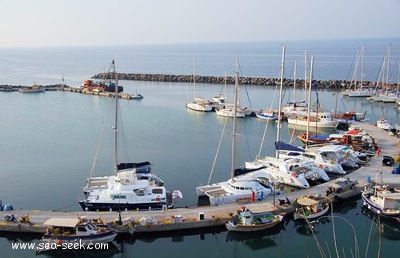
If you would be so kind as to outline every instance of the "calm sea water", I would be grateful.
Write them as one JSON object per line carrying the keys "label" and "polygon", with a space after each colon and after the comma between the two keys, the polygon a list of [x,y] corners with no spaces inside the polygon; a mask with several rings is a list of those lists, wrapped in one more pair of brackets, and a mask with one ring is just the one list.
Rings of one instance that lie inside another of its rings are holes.
{"label": "calm sea water", "polygon": [[[91,169],[99,140],[105,127],[104,138],[98,156],[94,173],[101,176],[112,171],[113,154],[112,119],[114,104],[112,99],[65,92],[48,92],[41,94],[25,94],[0,92],[0,133],[1,199],[5,202],[10,202],[18,209],[80,210],[77,201],[82,197],[82,187]],[[279,77],[281,43],[264,43],[251,43],[134,47],[19,49],[0,49],[0,84],[27,85],[34,81],[43,85],[60,83],[63,74],[68,85],[77,86],[84,80],[108,67],[112,59],[116,60],[117,72],[124,72],[191,74],[193,57],[196,61],[196,73],[206,75],[233,75],[235,57],[239,58],[242,76]],[[120,81],[127,92],[140,92],[146,97],[141,101],[120,101],[123,130],[122,141],[126,144],[120,160],[141,161],[150,160],[153,164],[153,171],[163,178],[168,188],[181,190],[185,197],[177,202],[177,206],[197,206],[195,186],[207,182],[225,120],[212,113],[202,114],[185,110],[184,103],[194,90],[191,84]],[[307,226],[288,221],[279,231],[265,235],[241,236],[229,234],[225,231],[191,233],[186,235],[169,235],[120,241],[115,245],[121,251],[117,253],[94,253],[102,256],[125,257],[139,255],[145,257],[266,257],[322,257],[315,239]],[[393,66],[398,60],[400,39],[385,40],[304,42],[288,42],[285,74],[289,78],[294,60],[301,61],[305,50],[316,57],[314,79],[346,79],[353,60],[356,47],[364,43],[367,48],[365,66],[365,79],[375,80],[387,45],[392,44]],[[354,257],[354,232],[357,237],[360,256],[376,257],[380,243],[382,257],[393,257],[400,234],[395,228],[386,226],[377,227],[371,218],[362,214],[359,199],[335,210],[334,228],[340,256]],[[319,97],[324,109],[331,110],[338,106],[341,111],[355,110],[366,112],[372,124],[380,117],[388,118],[393,124],[399,123],[399,110],[395,104],[374,103],[364,100],[347,98],[330,91],[321,91]],[[253,118],[239,120],[239,151],[237,166],[243,165],[244,161],[254,159],[259,150],[266,123]],[[277,107],[278,92],[272,87],[241,87],[241,103],[254,109]],[[213,181],[227,180],[230,172],[230,123],[228,123],[216,164]],[[333,241],[332,220],[324,220],[314,227],[318,241],[327,256],[336,256]],[[10,242],[27,240],[4,234],[0,241],[0,252],[8,256],[31,257],[32,251],[11,250]],[[276,138],[276,125],[270,124],[267,128],[267,138],[261,151],[263,155],[273,153],[273,143]],[[209,98],[223,90],[220,85],[200,85],[197,90],[204,97]],[[291,134],[284,123],[280,137],[285,141],[290,141]],[[230,85],[227,90],[229,100],[232,90]]]}

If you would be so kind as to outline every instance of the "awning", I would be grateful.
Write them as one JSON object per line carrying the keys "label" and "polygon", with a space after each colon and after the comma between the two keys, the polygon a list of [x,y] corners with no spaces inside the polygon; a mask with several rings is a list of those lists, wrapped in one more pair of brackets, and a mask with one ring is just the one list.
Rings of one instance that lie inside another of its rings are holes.
{"label": "awning", "polygon": [[43,223],[43,225],[59,227],[74,227],[78,224],[80,220],[77,218],[51,218],[49,219]]}

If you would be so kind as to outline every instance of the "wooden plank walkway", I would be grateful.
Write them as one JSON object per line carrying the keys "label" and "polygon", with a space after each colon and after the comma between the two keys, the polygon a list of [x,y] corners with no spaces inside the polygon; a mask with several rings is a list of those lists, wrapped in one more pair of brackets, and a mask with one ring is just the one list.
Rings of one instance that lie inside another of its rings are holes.
{"label": "wooden plank walkway", "polygon": [[[142,211],[123,211],[120,213],[122,221],[128,220],[137,222],[143,217],[147,216],[157,220],[159,224],[136,225],[133,229],[131,224],[123,226],[116,226],[116,230],[122,233],[131,232],[156,232],[176,230],[194,229],[212,227],[223,226],[226,220],[239,209],[244,205],[250,209],[255,208],[267,211],[277,211],[284,210],[289,212],[293,212],[293,208],[287,205],[274,205],[272,196],[268,196],[266,200],[259,202],[240,204],[236,203],[217,206],[204,206],[189,208],[181,208],[166,210]],[[399,175],[392,174],[393,167],[388,167],[382,166],[382,156],[387,155],[394,157],[399,154],[400,146],[399,139],[394,136],[390,136],[387,132],[373,125],[357,122],[353,122],[358,126],[364,129],[375,138],[381,149],[380,155],[375,155],[368,163],[368,164],[345,176],[353,180],[357,180],[359,184],[356,191],[350,195],[359,194],[361,188],[365,186],[369,181],[380,180],[387,184],[394,185],[400,185]],[[43,210],[15,210],[0,212],[0,231],[27,233],[45,233],[44,221],[52,217],[61,217],[70,218],[80,216],[86,216],[88,219],[101,217],[106,223],[119,220],[119,213],[114,211],[110,212],[100,212],[70,211],[66,212]],[[328,185],[333,182],[328,182],[311,187],[309,189],[294,191],[284,195],[280,195],[276,196],[276,204],[278,199],[283,199],[286,197],[293,201],[299,196],[309,193],[325,195]],[[9,214],[13,214],[18,218],[29,214],[31,221],[34,225],[23,224],[19,223],[5,222],[4,217]],[[174,223],[176,216],[183,219],[178,223]],[[204,217],[199,215],[204,213]]]}

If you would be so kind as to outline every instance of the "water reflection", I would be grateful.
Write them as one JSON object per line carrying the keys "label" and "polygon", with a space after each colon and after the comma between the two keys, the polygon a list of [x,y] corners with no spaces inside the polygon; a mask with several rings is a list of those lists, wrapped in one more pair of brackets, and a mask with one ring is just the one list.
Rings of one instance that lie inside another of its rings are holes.
{"label": "water reflection", "polygon": [[226,238],[226,242],[232,241],[241,243],[252,250],[257,250],[272,247],[278,245],[275,241],[281,231],[285,231],[285,225],[286,224],[282,223],[277,226],[273,228],[266,230],[259,231],[253,232],[228,232]]}
{"label": "water reflection", "polygon": [[370,211],[368,208],[363,206],[361,210],[362,214],[372,220],[375,225],[377,230],[379,230],[380,235],[386,239],[391,240],[400,240],[400,221],[391,218],[387,218],[379,216]]}

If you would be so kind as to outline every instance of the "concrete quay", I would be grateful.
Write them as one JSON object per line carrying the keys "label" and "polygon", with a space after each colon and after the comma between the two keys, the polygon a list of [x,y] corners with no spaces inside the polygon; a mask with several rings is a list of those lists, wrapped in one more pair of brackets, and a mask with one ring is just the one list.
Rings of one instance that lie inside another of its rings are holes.
{"label": "concrete quay", "polygon": [[[257,210],[292,213],[294,210],[292,206],[286,204],[280,205],[278,199],[283,199],[287,198],[293,202],[297,197],[306,194],[318,194],[325,195],[327,188],[333,182],[328,182],[303,190],[297,190],[289,193],[278,195],[274,197],[268,196],[266,200],[246,203],[236,203],[217,206],[204,206],[163,210],[135,211],[123,211],[119,213],[115,211],[105,212],[72,211],[26,210],[0,211],[0,231],[6,232],[29,233],[44,233],[46,229],[43,224],[48,218],[56,217],[73,218],[79,216],[84,216],[89,219],[101,217],[105,223],[115,222],[121,218],[122,225],[115,225],[115,229],[120,233],[146,233],[201,229],[205,228],[222,227],[225,223],[241,206],[245,206],[252,210]],[[362,188],[367,185],[375,181],[381,183],[388,184],[395,187],[400,185],[400,180],[399,175],[392,174],[393,167],[382,166],[382,159],[384,155],[394,157],[399,154],[400,147],[399,138],[390,135],[385,131],[369,124],[358,122],[351,122],[364,129],[376,139],[378,145],[381,149],[381,153],[375,156],[365,165],[352,172],[344,177],[358,181],[357,187],[352,191],[344,194],[344,199],[354,197],[360,194]],[[4,217],[9,214],[13,214],[18,218],[29,214],[32,225],[21,223],[5,222]],[[144,217],[152,218],[158,223],[147,223],[142,225],[137,222]]]}

